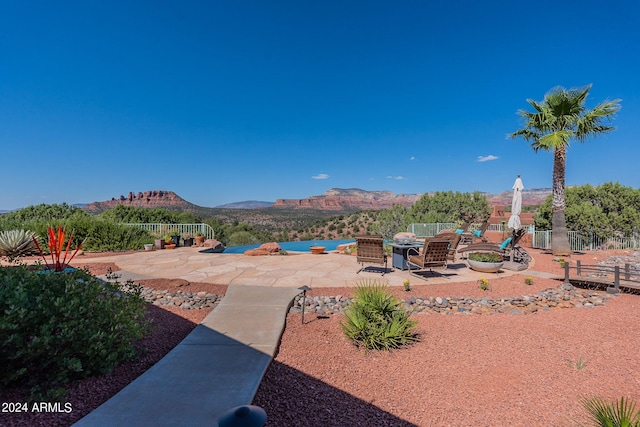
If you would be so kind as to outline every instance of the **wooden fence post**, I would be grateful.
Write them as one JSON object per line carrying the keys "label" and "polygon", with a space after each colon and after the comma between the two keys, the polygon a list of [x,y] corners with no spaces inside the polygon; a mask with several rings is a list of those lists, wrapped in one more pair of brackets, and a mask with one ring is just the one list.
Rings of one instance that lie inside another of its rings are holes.
{"label": "wooden fence post", "polygon": [[616,294],[620,292],[619,288],[620,282],[620,266],[616,265],[614,268],[614,286],[612,287],[608,287],[607,289],[607,293]]}
{"label": "wooden fence post", "polygon": [[565,262],[564,267],[564,284],[570,284],[569,275],[569,263],[567,262]]}

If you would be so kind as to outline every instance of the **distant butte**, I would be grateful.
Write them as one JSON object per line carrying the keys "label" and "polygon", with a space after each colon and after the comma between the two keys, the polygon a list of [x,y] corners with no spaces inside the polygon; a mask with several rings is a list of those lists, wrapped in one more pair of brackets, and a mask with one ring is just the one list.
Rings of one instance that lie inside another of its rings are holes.
{"label": "distant butte", "polygon": [[176,210],[191,210],[196,206],[183,199],[175,193],[171,191],[159,190],[152,190],[150,191],[140,192],[136,194],[129,192],[127,196],[122,195],[118,198],[113,198],[108,201],[98,202],[94,202],[86,205],[83,209],[88,212],[96,213],[115,208],[116,206],[121,205],[148,208],[172,208]]}

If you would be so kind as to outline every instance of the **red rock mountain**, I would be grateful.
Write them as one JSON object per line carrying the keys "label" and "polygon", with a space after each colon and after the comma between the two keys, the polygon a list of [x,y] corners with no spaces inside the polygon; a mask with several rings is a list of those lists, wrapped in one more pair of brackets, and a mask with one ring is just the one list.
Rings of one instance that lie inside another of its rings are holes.
{"label": "red rock mountain", "polygon": [[90,203],[82,209],[92,213],[96,213],[115,208],[116,206],[120,205],[149,208],[166,208],[174,210],[191,210],[197,206],[190,203],[180,197],[175,193],[171,191],[159,190],[152,190],[150,191],[140,192],[136,194],[130,191],[127,197],[122,195],[118,198],[113,198],[108,201]]}
{"label": "red rock mountain", "polygon": [[387,191],[367,191],[359,189],[339,189],[335,188],[326,191],[324,195],[314,196],[303,199],[279,199],[273,205],[274,208],[314,209],[323,210],[348,210],[371,209],[385,209],[397,204],[409,207],[422,195],[416,194],[397,194]]}
{"label": "red rock mountain", "polygon": [[[358,189],[341,189],[333,188],[323,194],[302,199],[279,199],[271,206],[277,208],[300,209],[312,209],[328,211],[337,211],[371,209],[385,209],[397,204],[409,207],[423,195],[419,194],[397,194],[387,191],[369,191]],[[121,205],[150,208],[166,208],[171,210],[188,211],[196,210],[201,208],[183,199],[172,191],[157,190],[136,193],[129,192],[127,196],[122,195],[118,198],[113,198],[108,201],[90,203],[83,208],[87,211],[93,213],[98,213]],[[551,194],[551,189],[524,189],[523,194],[523,205],[539,205]],[[511,206],[512,191],[505,191],[497,195],[485,193],[490,205]],[[265,207],[265,203],[261,201],[259,207]],[[237,205],[243,205],[240,201]]]}

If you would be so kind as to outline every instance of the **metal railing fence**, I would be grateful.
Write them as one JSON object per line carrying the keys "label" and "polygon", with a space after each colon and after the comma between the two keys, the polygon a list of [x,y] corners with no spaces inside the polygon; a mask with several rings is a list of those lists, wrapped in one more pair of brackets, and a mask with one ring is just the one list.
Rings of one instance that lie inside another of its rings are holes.
{"label": "metal railing fence", "polygon": [[[412,223],[407,227],[407,231],[413,233],[419,238],[423,238],[432,237],[444,230],[450,230],[455,229],[456,225],[453,223]],[[485,231],[498,232],[506,232],[510,230],[505,224],[490,224]],[[480,223],[472,223],[467,231],[473,231],[479,229],[482,224]],[[532,225],[528,227],[527,233],[532,233],[536,228]]]}
{"label": "metal railing fence", "polygon": [[175,233],[184,236],[188,234],[194,236],[198,233],[202,233],[207,239],[215,239],[215,233],[212,227],[205,223],[187,224],[174,224],[152,223],[125,223],[122,225],[139,227],[145,229],[151,233],[160,237],[167,235],[171,235]]}
{"label": "metal railing fence", "polygon": [[[626,236],[619,236],[607,238],[601,238],[592,232],[586,232],[568,231],[568,237],[571,250],[576,251],[607,249],[640,249],[640,233],[636,233]],[[444,230],[456,228],[454,223],[414,223],[407,226],[407,231],[413,233],[419,238],[423,238],[432,237]],[[527,233],[532,235],[532,248],[543,249],[550,249],[551,245],[552,230],[547,230],[541,231],[535,230],[535,225],[529,225],[527,231]],[[490,224],[486,231],[493,232],[507,232],[511,230],[504,224]],[[481,224],[473,224],[469,228],[469,232],[479,228]]]}
{"label": "metal railing fence", "polygon": [[[576,251],[607,249],[636,249],[640,248],[640,234],[636,233],[628,236],[621,236],[606,238],[601,238],[592,232],[586,232],[568,231],[568,238],[571,250]],[[542,249],[549,249],[551,246],[552,230],[547,230],[543,231],[534,231],[532,242],[532,247]]]}
{"label": "metal railing fence", "polygon": [[432,237],[444,230],[451,229],[456,225],[453,223],[429,223],[419,224],[415,223],[413,224],[408,224],[407,231],[416,235],[416,237],[421,238]]}

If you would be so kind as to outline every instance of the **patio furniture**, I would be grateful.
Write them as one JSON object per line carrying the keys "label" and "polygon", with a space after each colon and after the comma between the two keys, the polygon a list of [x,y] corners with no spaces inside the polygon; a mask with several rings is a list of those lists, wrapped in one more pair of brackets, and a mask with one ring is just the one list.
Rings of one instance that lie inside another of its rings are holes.
{"label": "patio furniture", "polygon": [[469,222],[465,222],[459,227],[455,229],[455,233],[460,234],[466,233],[468,229],[470,225],[470,223]]}
{"label": "patio furniture", "polygon": [[469,245],[457,250],[458,253],[473,252],[493,252],[498,253],[504,256],[510,255],[511,260],[527,266],[531,259],[530,255],[518,243],[526,233],[526,229],[520,229],[512,231],[512,236],[506,239],[502,243],[488,242],[480,242]]}
{"label": "patio furniture", "polygon": [[462,233],[462,243],[471,244],[479,240],[483,242],[487,242],[488,240],[484,235],[484,234],[489,226],[489,222],[485,221],[478,229],[472,232],[466,232]]}
{"label": "patio furniture", "polygon": [[448,231],[444,231],[431,238],[426,238],[425,241],[426,242],[430,240],[446,240],[450,241],[450,243],[447,260],[451,261],[455,261],[456,254],[456,250],[459,244],[462,241],[462,237],[461,233],[454,232]]}
{"label": "patio furniture", "polygon": [[[450,240],[438,239],[433,238],[426,241],[421,252],[414,248],[409,249],[407,263],[410,269],[410,273],[418,277],[425,278],[417,273],[428,269],[431,273],[433,268],[440,267],[446,268],[449,254]],[[412,270],[414,266],[416,270]]]}
{"label": "patio furniture", "polygon": [[357,262],[363,266],[357,273],[359,273],[365,269],[364,263],[382,264],[384,265],[383,275],[387,272],[387,256],[384,251],[384,244],[382,236],[356,236],[357,252]]}
{"label": "patio furniture", "polygon": [[388,245],[392,247],[392,267],[395,269],[406,270],[409,268],[407,264],[407,260],[408,254],[409,249],[414,248],[418,249],[423,246],[423,242],[414,242],[410,243],[392,243]]}

